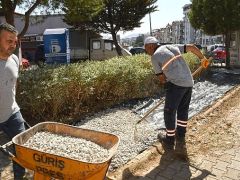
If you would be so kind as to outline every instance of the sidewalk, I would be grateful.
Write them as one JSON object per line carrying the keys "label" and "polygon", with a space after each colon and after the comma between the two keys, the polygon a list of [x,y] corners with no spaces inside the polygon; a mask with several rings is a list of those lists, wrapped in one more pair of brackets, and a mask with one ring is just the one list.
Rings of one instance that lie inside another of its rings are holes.
{"label": "sidewalk", "polygon": [[186,180],[190,179],[195,180],[204,180],[202,179],[211,180],[218,180],[222,179],[227,180],[240,180],[240,156],[239,147],[234,147],[226,151],[222,151],[216,152],[215,151],[216,155],[208,154],[206,156],[202,155],[196,156],[194,162],[187,163],[178,159],[172,159],[168,157],[163,154],[156,155],[153,159],[146,164],[146,166],[139,169],[132,174],[129,169],[124,170],[123,174],[124,174],[121,178],[115,177],[117,178],[109,178],[112,179],[122,179],[135,180],[139,179],[144,180]]}
{"label": "sidewalk", "polygon": [[239,132],[240,124],[240,86],[230,92],[221,99],[215,104],[190,120],[187,135],[187,146],[188,156],[190,160],[189,162],[184,161],[174,156],[173,154],[165,153],[160,143],[157,143],[141,154],[136,158],[125,165],[113,173],[108,173],[108,179],[112,179],[116,180],[120,179],[135,180],[139,179],[144,180],[186,180],[190,179],[195,180],[240,180],[240,130]]}

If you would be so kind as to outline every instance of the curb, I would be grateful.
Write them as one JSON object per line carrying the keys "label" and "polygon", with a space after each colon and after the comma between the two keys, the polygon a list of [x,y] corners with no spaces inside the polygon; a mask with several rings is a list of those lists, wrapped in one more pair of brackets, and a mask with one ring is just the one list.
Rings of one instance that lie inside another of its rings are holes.
{"label": "curb", "polygon": [[[218,99],[215,103],[203,110],[204,112],[201,114],[206,115],[207,115],[211,113],[211,112],[217,108],[223,103],[232,97],[236,92],[240,90],[240,85],[239,85],[235,87],[229,91],[224,95],[224,97]],[[197,116],[199,114],[198,112]]]}
{"label": "curb", "polygon": [[117,169],[113,172],[108,172],[106,176],[106,180],[119,180],[126,179],[131,175],[134,170],[134,169],[138,169],[144,165],[146,161],[155,158],[153,157],[159,154],[163,154],[164,152],[164,151],[160,142],[156,142],[147,149],[141,153],[137,155],[134,159],[131,160],[127,163],[121,167]]}
{"label": "curb", "polygon": [[[132,173],[130,172],[134,172],[134,169],[138,169],[138,168],[143,166],[146,165],[146,161],[154,158],[155,155],[163,154],[165,152],[164,151],[160,142],[156,142],[156,143],[152,145],[147,149],[141,153],[124,165],[112,172],[108,172],[106,176],[106,180],[118,180],[127,179]],[[191,118],[190,120],[201,114],[202,115],[206,116],[210,114],[213,111],[222,105],[223,103],[231,98],[239,91],[240,91],[240,85],[238,86],[233,88],[226,93],[225,94],[223,97],[221,97],[217,100],[211,105],[205,108],[197,114],[192,117]]]}

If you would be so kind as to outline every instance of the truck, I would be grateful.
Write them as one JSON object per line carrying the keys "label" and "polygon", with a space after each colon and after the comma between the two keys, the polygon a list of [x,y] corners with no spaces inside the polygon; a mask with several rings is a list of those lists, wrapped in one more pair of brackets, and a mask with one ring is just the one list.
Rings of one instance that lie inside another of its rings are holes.
{"label": "truck", "polygon": [[[47,64],[64,63],[76,62],[82,60],[103,60],[111,58],[118,55],[113,43],[113,40],[109,39],[105,39],[98,35],[87,31],[83,31],[74,29],[62,28],[57,28],[55,29],[46,29],[43,35],[43,39],[45,58]],[[132,54],[129,51],[121,47],[122,52],[123,56],[128,56]]]}

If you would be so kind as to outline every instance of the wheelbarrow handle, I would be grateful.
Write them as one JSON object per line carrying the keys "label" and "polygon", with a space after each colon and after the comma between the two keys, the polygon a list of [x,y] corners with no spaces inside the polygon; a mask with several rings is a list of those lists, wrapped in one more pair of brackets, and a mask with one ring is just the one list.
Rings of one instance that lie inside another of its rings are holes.
{"label": "wheelbarrow handle", "polygon": [[14,143],[11,141],[9,141],[9,142],[3,145],[0,145],[0,149],[3,153],[11,158],[14,158],[15,157],[11,152],[6,149]]}
{"label": "wheelbarrow handle", "polygon": [[[0,151],[2,151],[2,152],[13,160],[17,162],[18,162],[18,159],[17,161],[16,156],[9,151],[8,148],[9,147],[14,144],[12,143],[14,142],[10,141],[5,144],[3,145],[0,145]],[[31,127],[25,120],[24,122],[26,129],[32,128]]]}
{"label": "wheelbarrow handle", "polygon": [[24,121],[24,122],[26,129],[27,129],[31,128],[30,124],[28,122]]}

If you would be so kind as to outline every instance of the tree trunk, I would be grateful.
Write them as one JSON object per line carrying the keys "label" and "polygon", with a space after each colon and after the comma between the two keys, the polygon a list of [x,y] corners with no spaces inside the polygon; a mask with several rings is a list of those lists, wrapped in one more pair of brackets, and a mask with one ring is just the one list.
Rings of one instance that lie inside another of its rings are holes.
{"label": "tree trunk", "polygon": [[225,44],[226,58],[226,68],[230,68],[230,50],[229,52],[230,48],[230,44],[231,36],[231,32],[226,32],[225,35]]}
{"label": "tree trunk", "polygon": [[43,0],[36,0],[36,2],[28,9],[29,10],[25,12],[25,17],[24,15],[25,21],[25,22],[24,26],[22,30],[19,34],[19,38],[23,36],[24,36],[28,29],[29,25],[30,16],[31,14],[37,7],[42,1]]}
{"label": "tree trunk", "polygon": [[121,48],[118,43],[116,33],[114,32],[110,33],[112,34],[113,42],[116,48],[116,50],[119,56],[122,56],[123,55],[122,52]]}
{"label": "tree trunk", "polygon": [[9,12],[5,12],[5,18],[7,23],[13,25],[11,26],[15,26],[14,23],[14,11],[11,12],[10,10]]}

